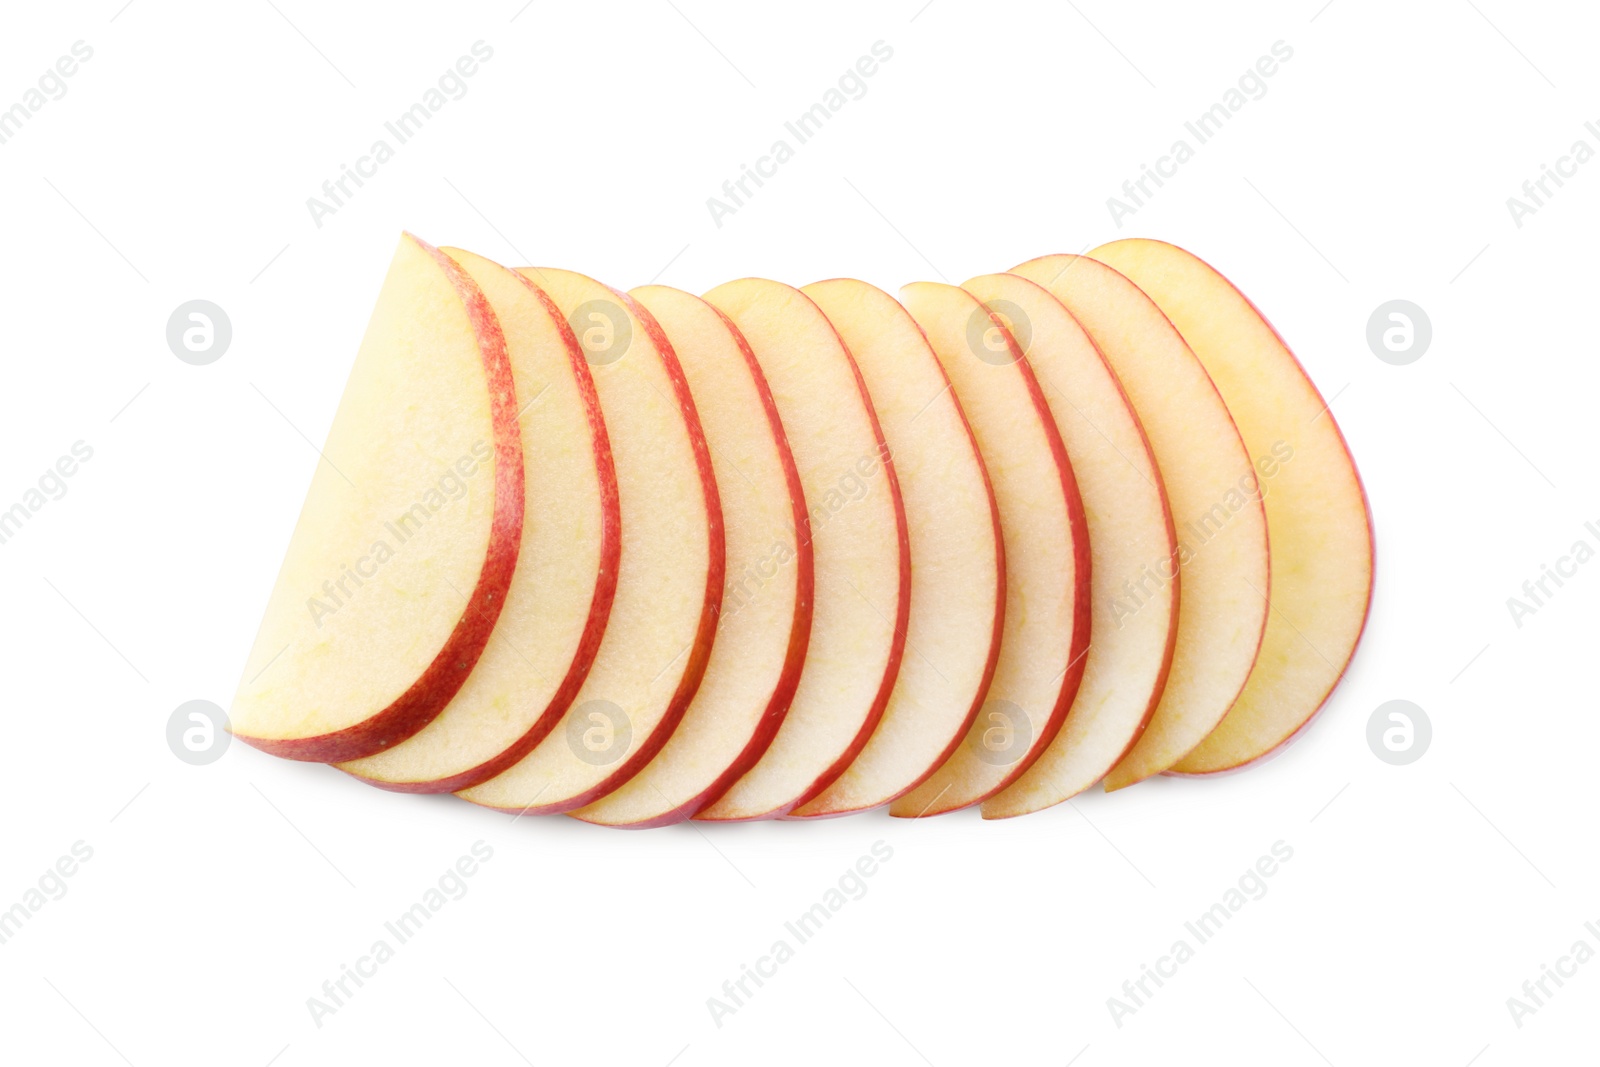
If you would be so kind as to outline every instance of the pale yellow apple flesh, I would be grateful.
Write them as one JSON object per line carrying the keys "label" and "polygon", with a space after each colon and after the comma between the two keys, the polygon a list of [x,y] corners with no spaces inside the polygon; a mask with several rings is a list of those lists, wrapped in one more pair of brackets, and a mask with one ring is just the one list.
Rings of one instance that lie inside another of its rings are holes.
{"label": "pale yellow apple flesh", "polygon": [[526,278],[471,252],[443,249],[474,280],[487,299],[504,331],[517,395],[527,484],[519,561],[490,642],[460,691],[440,714],[410,739],[381,753],[339,765],[342,770],[381,787],[404,792],[451,792],[488,780],[518,761],[559,721],[586,676],[607,621],[615,589],[620,536],[616,480],[609,445],[588,365],[573,333],[552,302]]}
{"label": "pale yellow apple flesh", "polygon": [[1169,581],[1136,604],[1123,584],[1139,581],[1146,567],[1176,568],[1176,540],[1159,471],[1142,427],[1116,377],[1087,333],[1060,302],[1040,285],[1015,275],[999,274],[974,278],[962,286],[985,304],[1014,318],[1010,329],[1036,374],[1072,464],[1086,516],[1091,559],[1091,636],[1082,681],[1059,733],[1024,775],[983,804],[986,818],[1017,816],[1067,800],[1100,780],[1134,744],[1156,706],[1171,662],[1177,623],[1177,582]]}
{"label": "pale yellow apple flesh", "polygon": [[452,700],[485,647],[511,583],[522,535],[524,475],[513,379],[501,328],[480,291],[454,263],[430,246],[407,234],[400,243],[349,378],[230,714],[232,731],[244,741],[278,756],[317,761],[350,760],[383,751],[424,728]]}
{"label": "pale yellow apple flesh", "polygon": [[570,815],[592,823],[633,828],[656,827],[688,818],[717,797],[760,758],[786,715],[804,660],[811,624],[813,573],[811,545],[796,533],[806,528],[806,509],[798,472],[766,380],[742,336],[723,315],[695,295],[654,284],[633,290],[629,295],[654,318],[671,343],[686,377],[707,441],[719,489],[726,548],[726,581],[715,635],[701,684],[673,735],[646,767],[616,790]]}
{"label": "pale yellow apple flesh", "polygon": [[892,456],[905,508],[912,567],[910,610],[900,671],[878,727],[845,772],[821,794],[792,813],[798,817],[837,816],[885,804],[911,790],[942,764],[965,736],[979,708],[997,662],[1003,620],[1004,560],[998,513],[976,442],[944,371],[916,323],[894,298],[862,281],[838,278],[801,289],[824,311],[857,362]]}
{"label": "pale yellow apple flesh", "polygon": [[900,291],[903,304],[922,329],[948,377],[969,422],[990,479],[1000,520],[1005,562],[1005,610],[999,655],[984,702],[964,739],[929,778],[889,805],[891,816],[930,817],[984,801],[1021,775],[1054,739],[1079,688],[1089,643],[1089,539],[1079,492],[1061,435],[1034,373],[1004,325],[965,289],[936,283],[914,283]]}
{"label": "pale yellow apple flesh", "polygon": [[585,276],[552,268],[524,268],[521,272],[548,294],[573,327],[588,358],[610,441],[618,483],[622,539],[617,585],[610,618],[588,675],[560,724],[526,756],[499,776],[457,794],[471,802],[512,812],[557,813],[579,808],[616,788],[644,767],[672,733],[699,684],[710,648],[723,582],[724,546],[717,490],[695,408],[672,349],[652,320],[637,311],[630,298]]}
{"label": "pale yellow apple flesh", "polygon": [[[1168,769],[1204,739],[1233,705],[1255,662],[1268,612],[1261,592],[1269,581],[1267,524],[1254,464],[1216,387],[1179,332],[1149,297],[1129,280],[1105,264],[1082,256],[1052,255],[1032,260],[1011,271],[1047,287],[1087,330],[1119,378],[1147,434],[1165,485],[1178,534],[1179,584],[1178,630],[1171,670],[1150,724],[1131,750],[1105,777],[1106,790],[1125,787]],[[1145,572],[1128,576],[1135,588],[1124,605],[1150,597],[1172,579],[1154,558]]]}
{"label": "pale yellow apple flesh", "polygon": [[890,694],[903,651],[909,603],[910,565],[904,512],[895,474],[873,407],[848,350],[817,306],[797,289],[763,279],[745,279],[721,285],[704,296],[744,334],[767,380],[798,469],[805,496],[815,570],[813,621],[806,657],[790,709],[767,751],[722,797],[695,816],[703,820],[742,820],[783,816],[813,798],[840,775],[872,734]]}
{"label": "pale yellow apple flesh", "polygon": [[1089,253],[1138,284],[1172,321],[1206,369],[1231,412],[1262,480],[1270,547],[1270,586],[1257,591],[1271,605],[1259,654],[1242,692],[1220,724],[1171,769],[1180,774],[1210,774],[1240,767],[1273,752],[1298,733],[1326,701],[1348,665],[1363,630],[1370,601],[1374,562],[1370,516],[1359,476],[1333,416],[1289,349],[1256,309],[1232,284],[1200,259],[1170,244],[1141,239],[1112,242]]}

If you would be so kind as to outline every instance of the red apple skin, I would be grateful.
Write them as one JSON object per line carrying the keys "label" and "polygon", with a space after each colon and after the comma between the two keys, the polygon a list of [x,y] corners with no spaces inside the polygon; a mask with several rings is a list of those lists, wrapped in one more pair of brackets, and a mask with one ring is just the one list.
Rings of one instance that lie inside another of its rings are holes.
{"label": "red apple skin", "polygon": [[[1175,652],[1178,628],[1174,625],[1170,630],[1162,668],[1150,702],[1136,731],[1124,750],[1106,767],[1106,773],[1117,766],[1133,748],[1148,726],[1165,690]],[[1174,576],[1169,584],[1169,593],[1172,614],[1175,619],[1180,609],[1181,595],[1181,576],[1177,562],[1179,552],[1175,549],[1172,558]],[[1169,510],[1167,517],[1168,539],[1176,545],[1178,541],[1174,517]],[[1119,381],[1118,389],[1132,410],[1133,405]],[[1149,446],[1148,437],[1141,423],[1140,432],[1148,450]],[[1176,326],[1167,319],[1174,333],[1178,333]],[[1166,313],[1157,306],[1156,311],[1166,318]],[[1270,578],[1270,554],[1267,572]],[[1265,630],[1265,618],[1260,629]],[[1260,641],[1258,636],[1257,643],[1258,654]],[[1240,690],[1244,687],[1241,681]],[[1048,257],[1035,257],[1041,259]]]}
{"label": "red apple skin", "polygon": [[[1170,675],[1171,667],[1176,647],[1177,627],[1173,627],[1169,634],[1164,654],[1163,665],[1157,677],[1151,698],[1146,707],[1137,728],[1123,749],[1107,762],[1100,776],[1101,780],[1125,758],[1146,730],[1159,703]],[[1178,586],[1178,581],[1175,577],[1170,584],[1174,587]]]}
{"label": "red apple skin", "polygon": [[[1049,438],[1065,487],[1074,551],[1074,574],[1082,577],[1075,583],[1073,639],[1069,664],[1057,699],[1038,741],[1001,784],[963,807],[979,805],[1022,776],[1054,741],[1062,726],[1080,688],[1091,638],[1092,615],[1091,604],[1092,580],[1087,521],[1075,475],[1063,441],[1058,432],[1050,432]],[[1036,377],[1005,323],[991,311],[989,315],[1010,346],[1016,362],[1022,369],[1032,404],[1045,426],[1054,431],[1054,418]]]}
{"label": "red apple skin", "polygon": [[237,734],[240,740],[269,754],[292,760],[335,763],[371,756],[407,739],[431,722],[458,692],[487,643],[503,605],[519,555],[525,502],[525,481],[520,426],[505,336],[483,293],[457,265],[435,247],[408,233],[407,237],[436,260],[460,296],[474,330],[482,357],[490,394],[495,456],[494,503],[487,556],[462,616],[446,642],[424,673],[391,705],[368,719],[339,731],[304,738],[270,739]]}
{"label": "red apple skin", "polygon": [[[1137,727],[1122,750],[1106,764],[1098,778],[1102,779],[1125,758],[1145,732],[1162,698],[1169,678],[1176,649],[1178,630],[1176,623],[1180,609],[1181,595],[1181,579],[1177,531],[1172,510],[1168,508],[1165,516],[1166,532],[1169,542],[1175,546],[1170,557],[1173,576],[1167,587],[1170,616],[1175,622],[1169,627],[1161,666],[1149,699]],[[1140,437],[1148,454],[1154,454],[1142,423],[1138,423],[1137,412],[1120,381],[1116,381],[1118,393],[1130,410],[1135,411]],[[1116,380],[1114,370],[1111,377]]]}
{"label": "red apple skin", "polygon": [[630,824],[610,824],[619,829],[649,829],[685,821],[715,802],[763,756],[786,716],[798,683],[809,641],[812,618],[814,583],[814,557],[810,540],[809,514],[805,506],[803,487],[768,384],[746,339],[729,317],[715,306],[706,304],[728,328],[752,373],[765,416],[780,445],[780,457],[791,503],[796,539],[797,584],[795,613],[782,674],[756,730],[733,763],[699,795],[654,818]]}
{"label": "red apple skin", "polygon": [[[898,794],[885,801],[885,805],[919,787],[941,766],[951,757],[967,735],[980,712],[989,690],[998,662],[1005,615],[1005,594],[1007,577],[1005,548],[991,480],[979,453],[985,489],[989,499],[996,550],[998,592],[989,642],[990,648],[980,684],[972,705],[963,720],[961,728],[925,772]],[[973,435],[965,413],[958,405],[958,413],[970,439]],[[841,812],[850,815],[856,812]]]}
{"label": "red apple skin", "polygon": [[840,348],[846,353],[857,390],[865,406],[878,452],[882,459],[895,517],[899,573],[891,650],[877,694],[866,718],[848,747],[796,800],[774,816],[781,817],[811,801],[835,781],[852,763],[879,724],[892,692],[904,653],[910,609],[911,563],[907,519],[897,472],[863,376],[843,340],[839,337]]}
{"label": "red apple skin", "polygon": [[[1006,557],[998,510],[989,473],[977,449],[975,438],[965,412],[958,402],[956,409],[962,426],[977,455],[985,491],[989,501],[996,555],[998,591],[989,642],[989,652],[974,701],[964,717],[960,729],[920,776],[895,795],[877,805],[847,809],[816,815],[784,817],[796,821],[811,821],[852,815],[886,806],[896,799],[913,791],[935,773],[954,753],[966,736],[981,710],[997,667],[1004,622],[1006,579]],[[948,389],[953,387],[940,362],[935,358],[933,362]],[[913,318],[912,324],[927,342],[926,334]],[[909,594],[903,600],[909,621]],[[901,633],[905,631],[906,621],[899,626]],[[909,584],[909,569],[905,578]],[[890,693],[894,685],[891,677]]]}
{"label": "red apple skin", "polygon": [[[890,697],[903,655],[910,605],[910,555],[908,531],[903,499],[893,461],[863,378],[848,349],[835,330],[834,334],[848,359],[854,382],[866,409],[878,454],[882,460],[895,514],[899,563],[899,577],[893,639],[890,652],[877,694],[862,725],[844,751],[792,802],[774,811],[749,819],[700,819],[715,822],[748,822],[782,819],[820,794],[840,776],[860,752],[878,725]],[[725,783],[724,791],[736,781],[736,777]],[[776,734],[776,722],[771,731]]]}
{"label": "red apple skin", "polygon": [[[1159,705],[1169,677],[1176,646],[1177,632],[1177,627],[1173,627],[1169,637],[1169,641],[1165,656],[1165,662],[1154,693],[1152,699],[1140,724],[1138,730],[1130,740],[1124,751],[1113,761],[1107,766],[1105,774],[1109,774],[1111,770],[1118,766],[1122,761],[1133,749],[1149,725],[1155,711]],[[1173,599],[1173,610],[1175,616],[1179,609],[1181,601],[1181,576],[1178,572],[1177,561],[1178,554],[1175,550],[1174,557],[1174,577],[1170,584],[1170,594]],[[1256,639],[1256,658],[1259,658],[1259,653],[1261,645],[1261,638],[1265,631],[1266,625],[1266,618],[1264,615]],[[1175,544],[1177,540],[1175,527],[1174,516],[1169,513],[1168,517],[1169,535]],[[1178,333],[1180,337],[1182,336],[1163,309],[1156,307],[1156,311],[1165,319],[1171,327],[1174,333]],[[1234,695],[1236,701],[1239,694],[1243,692],[1245,684],[1248,679],[1250,671],[1247,670]],[[1162,773],[1177,777],[1205,777],[1201,775],[1187,775],[1169,770]],[[1271,564],[1270,553],[1266,562],[1266,569],[1270,587]],[[1070,255],[1074,258],[1082,257],[1082,253],[1058,253],[1054,255]],[[1035,260],[1026,261],[1029,263],[1039,260],[1050,258],[1050,253],[1044,256],[1035,257]],[[1259,309],[1255,308],[1254,304],[1249,302],[1248,298],[1245,298],[1247,303],[1260,315]],[[1267,323],[1269,329],[1273,329],[1274,334],[1277,335],[1277,331],[1271,327],[1271,323]],[[1111,270],[1116,270],[1106,264],[1100,264]],[[1253,670],[1255,660],[1253,658],[1250,669]],[[1263,756],[1262,758],[1268,758],[1270,753]],[[1125,400],[1127,391],[1123,390]],[[1265,316],[1261,316],[1264,322],[1266,322]],[[1217,772],[1220,773],[1232,773],[1230,772]],[[1017,269],[1013,267],[1013,272]],[[1365,491],[1363,486],[1363,496]],[[1287,345],[1283,346],[1287,349]],[[1148,446],[1148,438],[1146,442]]]}
{"label": "red apple skin", "polygon": [[[990,318],[1012,352],[1014,363],[1020,368],[1031,403],[1046,432],[1062,481],[1073,542],[1074,573],[1082,578],[1075,583],[1071,656],[1057,699],[1040,734],[1040,739],[1004,780],[983,795],[955,808],[944,809],[934,814],[939,815],[977,806],[1021,777],[1055,739],[1080,688],[1091,637],[1091,559],[1088,541],[1087,522],[1074,472],[1045,397],[1031,368],[1005,322],[991,311]],[[948,754],[955,753],[963,734]],[[981,708],[981,697],[974,716]],[[915,818],[933,817],[918,814]]]}
{"label": "red apple skin", "polygon": [[[1251,759],[1230,767],[1200,774],[1193,774],[1169,770],[1162,772],[1165,776],[1185,778],[1210,778],[1231,774],[1263,763],[1280,755],[1289,745],[1300,737],[1325,708],[1347,672],[1364,635],[1369,621],[1377,568],[1374,524],[1369,496],[1347,441],[1337,422],[1332,421],[1333,429],[1347,458],[1361,496],[1368,536],[1368,550],[1371,563],[1365,606],[1360,627],[1347,657],[1338,674],[1311,713],[1291,734],[1271,749]],[[1261,309],[1229,279],[1207,261],[1184,249],[1177,249],[1199,260],[1235,291],[1271,332],[1304,378],[1318,399],[1323,399],[1322,394],[1280,332]],[[1270,555],[1269,551],[1269,596],[1270,592]],[[1169,242],[1154,242],[1176,247]]]}
{"label": "red apple skin", "polygon": [[606,286],[613,296],[637,319],[658,350],[688,430],[700,480],[709,529],[710,560],[700,620],[681,680],[656,730],[608,776],[588,790],[554,804],[521,808],[495,808],[509,814],[563,814],[590,804],[628,781],[651,761],[674,732],[700,684],[713,641],[725,577],[725,542],[720,502],[709,451],[684,374],[668,338],[653,316],[625,292]]}
{"label": "red apple skin", "polygon": [[514,745],[493,758],[453,776],[422,782],[393,782],[377,780],[346,771],[358,780],[391,792],[419,794],[450,793],[473,787],[501,774],[531,752],[560,721],[585,680],[607,625],[616,588],[621,539],[619,496],[610,445],[593,380],[583,350],[559,309],[544,291],[519,272],[507,270],[539,300],[558,327],[566,347],[593,438],[596,465],[600,473],[602,521],[601,526],[600,573],[584,631],[569,671],[536,721]]}
{"label": "red apple skin", "polygon": [[[1171,615],[1175,623],[1169,627],[1161,665],[1149,699],[1137,727],[1122,750],[1106,763],[1099,777],[1102,779],[1128,755],[1148,727],[1165,691],[1175,654],[1178,632],[1176,621],[1180,609],[1181,579],[1179,572],[1179,549],[1175,546],[1170,558],[1173,577],[1169,583],[1168,593]],[[1169,507],[1166,516],[1167,537],[1174,546],[1179,543],[1174,518]],[[1148,438],[1141,424],[1140,435],[1145,442],[1146,450],[1150,449]],[[1132,411],[1132,406],[1119,382],[1118,389]]]}
{"label": "red apple skin", "polygon": [[[787,821],[813,821],[836,818],[886,807],[901,796],[908,794],[920,786],[940,768],[954,753],[966,736],[981,710],[997,667],[1004,614],[1005,562],[1003,543],[1000,539],[998,512],[993,512],[997,550],[998,574],[1001,593],[997,601],[990,641],[990,649],[977,695],[962,722],[961,728],[921,775],[898,793],[875,805],[839,810],[815,815],[795,816],[787,814],[781,817]],[[856,748],[857,753],[866,742],[863,738]],[[1076,669],[1076,676],[1081,678],[1082,666]],[[984,470],[984,481],[988,486],[988,473]],[[814,794],[819,796],[826,784]],[[992,487],[988,493],[993,500]],[[833,777],[843,772],[843,767]]]}

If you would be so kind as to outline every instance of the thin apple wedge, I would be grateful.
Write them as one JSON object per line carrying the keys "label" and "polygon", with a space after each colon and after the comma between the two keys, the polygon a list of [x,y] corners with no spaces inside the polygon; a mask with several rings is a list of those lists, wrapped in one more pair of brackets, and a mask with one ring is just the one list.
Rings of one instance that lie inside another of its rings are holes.
{"label": "thin apple wedge", "polygon": [[621,534],[617,485],[608,439],[588,365],[570,327],[547,296],[523,276],[472,253],[446,247],[443,251],[473,279],[489,302],[505,334],[517,396],[527,484],[519,561],[491,640],[460,691],[436,718],[411,738],[379,754],[338,765],[344,771],[380,787],[400,792],[435,793],[465,789],[496,776],[526,755],[559,720],[586,677],[608,619],[615,590]]}
{"label": "thin apple wedge", "polygon": [[[1149,437],[1169,498],[1179,537],[1179,603],[1177,639],[1167,683],[1149,725],[1132,749],[1105,778],[1107,791],[1125,787],[1168,769],[1203,740],[1234,704],[1255,662],[1268,614],[1261,592],[1269,581],[1267,525],[1258,476],[1231,415],[1208,374],[1170,321],[1142,290],[1109,266],[1082,256],[1052,255],[1030,261],[1012,270],[1047,287],[1087,330],[1119,378]],[[1174,577],[1154,558],[1119,595],[1125,610],[1136,610]]]}
{"label": "thin apple wedge", "polygon": [[625,295],[575,272],[525,267],[521,272],[548,294],[573,328],[589,362],[611,445],[618,485],[622,538],[617,585],[610,618],[585,682],[557,727],[520,761],[496,777],[457,794],[474,803],[513,812],[560,813],[582,807],[620,786],[646,765],[672,734],[699,684],[711,646],[724,578],[724,543],[717,487],[696,409],[671,346],[652,318]]}
{"label": "thin apple wedge", "polygon": [[788,713],[765,754],[719,798],[695,816],[702,820],[745,820],[783,816],[816,796],[840,775],[865,744],[883,713],[901,660],[909,604],[910,566],[904,511],[894,467],[860,373],[832,325],[808,297],[787,285],[760,279],[743,279],[720,286],[705,295],[706,301],[724,313],[747,340],[767,380],[799,472],[807,506],[815,572],[812,629],[799,681]]}
{"label": "thin apple wedge", "polygon": [[1222,275],[1188,252],[1163,242],[1140,239],[1113,242],[1091,251],[1090,256],[1118,270],[1149,295],[1174,324],[1205,367],[1229,409],[1266,485],[1264,500],[1270,543],[1270,586],[1257,591],[1270,608],[1259,655],[1238,700],[1216,728],[1171,769],[1180,774],[1210,774],[1242,767],[1277,750],[1296,735],[1326,702],[1350,662],[1365,626],[1373,581],[1373,546],[1370,514],[1359,475],[1335,419],[1287,345],[1254,306]]}
{"label": "thin apple wedge", "polygon": [[918,325],[894,298],[864,282],[838,278],[802,288],[833,324],[859,367],[894,461],[905,509],[912,569],[905,652],[881,721],[855,760],[832,785],[793,813],[792,817],[834,817],[886,804],[916,787],[946,761],[972,725],[997,663],[1003,622],[1005,562],[998,515],[988,477],[969,426],[949,380]]}
{"label": "thin apple wedge", "polygon": [[811,628],[813,565],[803,489],[771,392],[748,344],[726,317],[697,296],[653,284],[633,290],[629,295],[654,318],[670,341],[687,380],[706,437],[719,488],[725,538],[727,578],[713,642],[701,684],[676,731],[650,763],[618,789],[569,815],[593,823],[634,829],[664,825],[693,816],[753,766],[767,748],[788,711],[803,664]]}
{"label": "thin apple wedge", "polygon": [[1082,681],[1059,733],[1024,775],[983,804],[985,818],[1013,817],[1060,803],[1098,782],[1127,752],[1145,728],[1165,684],[1174,649],[1178,609],[1178,582],[1151,589],[1141,604],[1133,605],[1127,590],[1152,566],[1176,570],[1176,536],[1162,480],[1143,428],[1120,383],[1094,343],[1070,312],[1042,286],[1016,275],[998,274],[971,279],[962,286],[992,309],[1004,309],[1018,343],[1036,374],[1072,464],[1086,515],[1091,561],[1091,636]]}
{"label": "thin apple wedge", "polygon": [[524,472],[514,384],[502,329],[478,287],[448,257],[408,233],[402,238],[368,326],[231,709],[231,729],[241,740],[275,755],[307,761],[343,761],[380,753],[422,730],[455,696],[483,651],[505,601],[518,558],[524,513]]}
{"label": "thin apple wedge", "polygon": [[1022,775],[1054,739],[1079,688],[1090,637],[1089,537],[1077,483],[1060,433],[1032,369],[1003,322],[966,289],[935,283],[914,283],[900,291],[903,304],[922,329],[948,377],[968,419],[990,479],[999,516],[1005,559],[1005,611],[998,659],[984,702],[964,739],[928,779],[890,804],[891,816],[930,817],[980,803]]}

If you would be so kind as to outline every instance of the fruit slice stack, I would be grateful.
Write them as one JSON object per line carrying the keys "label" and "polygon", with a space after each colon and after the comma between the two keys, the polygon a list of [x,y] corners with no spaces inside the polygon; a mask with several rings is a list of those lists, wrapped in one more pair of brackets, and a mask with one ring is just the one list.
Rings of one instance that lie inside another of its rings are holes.
{"label": "fruit slice stack", "polygon": [[1116,790],[1157,774],[1207,775],[1240,768],[1282,749],[1325,704],[1356,651],[1374,576],[1370,514],[1355,466],[1333,417],[1285,343],[1240,291],[1196,256],[1157,240],[1118,240],[1084,256],[1050,255],[958,286],[917,282],[895,297],[850,278],[803,287],[743,278],[698,297],[656,284],[625,293],[568,270],[507,267],[404,235],[384,284],[231,710],[232,730],[251,745],[286,758],[325,762],[385,790],[455,794],[482,806],[636,829],[695,820],[812,819],[887,806],[892,816],[925,817],[979,805],[985,819],[1029,814],[1100,784]]}

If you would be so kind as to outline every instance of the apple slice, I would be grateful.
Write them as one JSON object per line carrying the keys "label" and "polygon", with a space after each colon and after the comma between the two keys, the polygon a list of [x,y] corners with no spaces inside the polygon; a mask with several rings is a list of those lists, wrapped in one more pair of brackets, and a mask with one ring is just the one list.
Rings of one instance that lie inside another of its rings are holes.
{"label": "apple slice", "polygon": [[724,541],[717,487],[697,413],[673,350],[653,319],[627,296],[585,276],[551,268],[524,268],[521,272],[548,294],[575,331],[589,363],[610,441],[618,483],[622,539],[617,585],[610,618],[585,682],[557,727],[520,761],[496,777],[457,794],[474,803],[513,812],[558,813],[580,808],[621,785],[646,765],[672,734],[701,680],[712,641],[724,577]]}
{"label": "apple slice", "polygon": [[1019,777],[1054,739],[1079,688],[1090,638],[1089,537],[1072,465],[1035,374],[1002,321],[967,291],[938,283],[914,283],[901,290],[901,301],[922,329],[946,373],[970,424],[991,482],[1000,521],[1005,563],[1004,619],[998,660],[984,702],[964,739],[930,777],[890,805],[890,815],[902,817],[932,816],[981,802]]}
{"label": "apple slice", "polygon": [[915,787],[943,764],[971,727],[996,666],[1003,623],[1005,567],[998,512],[978,448],[948,378],[915,321],[893,297],[860,280],[835,279],[802,288],[832,322],[862,374],[893,459],[904,504],[912,566],[906,649],[880,724],[845,772],[818,796],[792,813],[797,817],[837,816],[886,804]]}
{"label": "apple slice", "polygon": [[[1267,525],[1255,469],[1231,415],[1208,374],[1170,321],[1142,290],[1112,268],[1082,256],[1052,255],[1030,261],[1012,270],[1047,287],[1087,330],[1122,383],[1148,435],[1178,527],[1180,561],[1178,631],[1170,674],[1149,726],[1132,749],[1105,778],[1107,791],[1125,787],[1170,768],[1208,735],[1235,702],[1255,662],[1268,612],[1262,592],[1269,581]],[[1172,579],[1153,559],[1148,574],[1132,578],[1136,601]]]}
{"label": "apple slice", "polygon": [[565,711],[588,672],[608,618],[615,589],[620,541],[617,487],[610,447],[587,362],[570,328],[551,300],[526,278],[475,254],[455,249],[443,249],[482,290],[504,331],[517,395],[527,483],[519,562],[490,642],[455,698],[435,719],[408,740],[374,756],[340,764],[340,769],[384,789],[417,793],[451,792],[489,780],[518,761],[546,736]]}
{"label": "apple slice", "polygon": [[513,380],[502,329],[478,288],[447,256],[407,233],[400,241],[331,428],[229,716],[239,739],[275,755],[307,761],[343,761],[379,753],[424,728],[454,697],[482,652],[504,602],[517,561],[524,511],[524,471]]}
{"label": "apple slice", "polygon": [[910,566],[905,516],[893,463],[858,369],[828,320],[808,297],[787,285],[760,279],[743,279],[720,286],[704,296],[744,334],[766,378],[799,471],[808,510],[815,583],[812,627],[805,659],[788,714],[761,759],[696,819],[728,821],[783,816],[816,796],[839,776],[863,747],[881,717],[901,661],[909,606]]}
{"label": "apple slice", "polygon": [[669,287],[650,285],[629,293],[655,320],[671,342],[692,393],[709,448],[723,513],[727,577],[714,640],[702,682],[676,731],[646,767],[615,791],[569,814],[591,823],[633,828],[660,826],[690,817],[721,794],[762,756],[784,718],[800,675],[811,627],[813,564],[803,489],[770,389],[744,338],[720,312],[699,298]]}
{"label": "apple slice", "polygon": [[1163,585],[1146,581],[1151,567],[1170,575],[1177,569],[1175,532],[1160,474],[1142,427],[1120,383],[1088,335],[1065,307],[1040,285],[1015,275],[997,274],[971,279],[963,287],[1009,320],[1012,333],[1035,372],[1071,460],[1086,515],[1091,556],[1091,638],[1080,687],[1058,735],[1023,776],[983,804],[986,819],[1020,815],[1065,801],[1100,780],[1128,751],[1145,728],[1161,694],[1172,659],[1178,614],[1178,582],[1170,577]]}
{"label": "apple slice", "polygon": [[1176,326],[1208,372],[1228,406],[1266,486],[1264,500],[1270,543],[1270,587],[1257,590],[1270,607],[1259,656],[1236,703],[1216,728],[1172,768],[1181,774],[1209,774],[1241,767],[1278,749],[1297,734],[1325,703],[1350,662],[1365,625],[1372,589],[1373,547],[1370,515],[1360,477],[1332,414],[1288,347],[1256,308],[1222,275],[1193,255],[1168,243],[1139,239],[1112,242],[1089,253],[1141,287]]}

